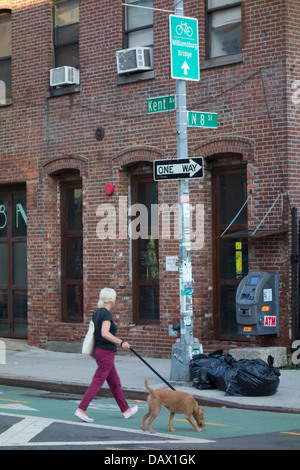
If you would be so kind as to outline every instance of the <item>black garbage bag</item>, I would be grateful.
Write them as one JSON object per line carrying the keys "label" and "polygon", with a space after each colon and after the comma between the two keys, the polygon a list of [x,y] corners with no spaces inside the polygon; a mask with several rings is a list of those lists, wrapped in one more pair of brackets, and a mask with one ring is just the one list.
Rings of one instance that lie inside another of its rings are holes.
{"label": "black garbage bag", "polygon": [[210,369],[212,363],[217,363],[217,358],[216,360],[208,361],[208,356],[203,354],[199,354],[194,356],[190,363],[190,367],[191,377],[193,382],[193,386],[198,389],[204,390],[205,389],[211,389],[216,388],[211,382],[208,373]]}
{"label": "black garbage bag", "polygon": [[233,357],[228,354],[224,354],[222,349],[212,352],[207,355],[203,354],[199,354],[194,356],[190,363],[190,369],[191,375],[193,382],[194,387],[202,390],[207,389],[215,389],[219,387],[222,380],[223,373],[222,372],[223,368],[229,364],[235,361]]}
{"label": "black garbage bag", "polygon": [[219,364],[211,368],[207,373],[208,378],[214,386],[214,388],[224,391],[226,391],[229,383],[236,373],[236,361],[232,356],[228,354],[229,355],[224,355],[221,359]]}
{"label": "black garbage bag", "polygon": [[201,354],[194,356],[190,363],[190,370],[194,386],[200,390],[209,389],[218,389],[224,391],[227,396],[266,396],[275,394],[278,388],[280,372],[273,367],[274,359],[271,355],[268,358],[268,364],[260,359],[251,360],[243,359],[237,361],[229,354],[224,354],[222,350],[218,350],[207,355]]}
{"label": "black garbage bag", "polygon": [[269,396],[275,394],[278,388],[280,381],[279,376],[281,375],[278,369],[273,368],[274,359],[271,355],[268,358],[268,364],[260,359],[252,360],[242,359],[236,362],[236,369],[235,373],[228,384],[225,395],[230,396]]}

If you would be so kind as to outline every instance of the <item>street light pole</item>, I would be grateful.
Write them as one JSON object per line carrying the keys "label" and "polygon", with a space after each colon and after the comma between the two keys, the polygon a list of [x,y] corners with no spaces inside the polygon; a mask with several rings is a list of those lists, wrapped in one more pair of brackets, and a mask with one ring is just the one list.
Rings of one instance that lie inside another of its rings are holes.
{"label": "street light pole", "polygon": [[[178,201],[180,209],[179,214],[179,281],[180,303],[180,339],[172,346],[171,372],[170,376],[171,380],[177,381],[190,382],[190,377],[189,365],[193,354],[202,352],[202,347],[197,339],[193,338],[193,284],[191,254],[191,225],[190,214],[189,183],[188,178],[184,180],[179,180],[178,189]],[[186,80],[176,79],[176,109],[177,131],[177,159],[188,159],[187,115],[186,100]],[[183,0],[174,0],[174,5],[175,15],[183,16],[184,12],[183,4]]]}

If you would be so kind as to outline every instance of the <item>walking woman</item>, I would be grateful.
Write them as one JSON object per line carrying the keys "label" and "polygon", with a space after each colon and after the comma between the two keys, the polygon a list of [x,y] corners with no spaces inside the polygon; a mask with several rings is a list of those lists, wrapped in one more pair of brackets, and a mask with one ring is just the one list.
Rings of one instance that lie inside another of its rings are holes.
{"label": "walking woman", "polygon": [[95,347],[94,356],[98,366],[91,383],[89,387],[86,391],[78,408],[74,415],[85,422],[91,422],[95,421],[87,416],[86,410],[90,403],[106,381],[120,409],[123,414],[124,418],[128,418],[137,412],[138,408],[137,406],[130,408],[127,403],[121,388],[120,380],[115,367],[114,360],[118,344],[123,350],[130,350],[129,342],[123,341],[116,336],[117,326],[113,320],[111,310],[114,307],[116,299],[116,292],[110,288],[105,288],[100,291],[99,297],[98,308],[93,315],[93,320],[95,327]]}

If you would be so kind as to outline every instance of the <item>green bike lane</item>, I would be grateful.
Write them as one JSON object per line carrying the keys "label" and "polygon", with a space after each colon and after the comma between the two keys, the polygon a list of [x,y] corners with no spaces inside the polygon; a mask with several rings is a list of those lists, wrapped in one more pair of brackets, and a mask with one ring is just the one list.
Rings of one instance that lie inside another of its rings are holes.
{"label": "green bike lane", "polygon": [[[238,409],[204,407],[206,425],[201,432],[196,432],[180,413],[175,416],[174,423],[175,433],[169,433],[168,428],[169,411],[163,407],[159,415],[152,424],[154,430],[174,438],[182,436],[186,438],[214,441],[220,439],[271,433],[277,432],[299,436],[299,448],[300,446],[300,414],[279,413]],[[73,415],[82,397],[76,395],[60,394],[37,390],[2,386],[0,390],[0,430],[1,428],[1,415],[8,415],[43,418],[54,420],[78,423],[80,421]],[[141,418],[148,410],[147,401],[128,400],[130,406],[137,404],[139,408],[138,413],[128,420],[124,419],[113,398],[101,397],[96,397],[88,409],[89,416],[94,418],[94,424],[106,426],[112,429],[137,430],[141,433]],[[147,431],[143,433],[145,441],[151,434]]]}

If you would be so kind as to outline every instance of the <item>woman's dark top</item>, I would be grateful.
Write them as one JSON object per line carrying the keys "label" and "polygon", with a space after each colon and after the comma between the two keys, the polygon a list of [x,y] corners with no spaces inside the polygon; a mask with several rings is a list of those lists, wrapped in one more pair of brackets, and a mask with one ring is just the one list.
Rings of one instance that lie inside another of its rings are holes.
{"label": "woman's dark top", "polygon": [[110,341],[102,337],[101,333],[102,323],[105,321],[110,321],[111,323],[109,331],[111,334],[115,336],[118,327],[114,322],[112,318],[112,312],[105,308],[100,308],[95,311],[93,315],[93,320],[95,327],[95,346],[101,349],[106,350],[117,351],[117,344]]}

